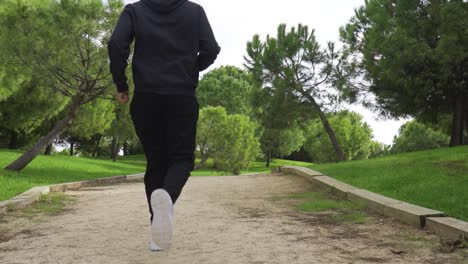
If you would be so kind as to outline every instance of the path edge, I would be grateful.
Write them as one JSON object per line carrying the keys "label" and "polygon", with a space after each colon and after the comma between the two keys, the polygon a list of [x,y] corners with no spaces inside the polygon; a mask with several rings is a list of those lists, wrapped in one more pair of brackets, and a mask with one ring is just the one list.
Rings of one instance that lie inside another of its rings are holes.
{"label": "path edge", "polygon": [[24,208],[39,200],[42,195],[46,195],[50,193],[56,193],[65,192],[69,190],[77,190],[83,187],[93,187],[105,185],[124,183],[140,182],[144,182],[144,173],[138,173],[140,174],[122,175],[95,179],[75,182],[55,184],[44,186],[33,187],[27,191],[16,196],[8,200],[0,201],[0,216],[10,211]]}
{"label": "path edge", "polygon": [[468,240],[468,223],[458,219],[448,217],[446,213],[419,206],[391,198],[349,185],[321,173],[304,167],[294,166],[281,166],[273,169],[271,172],[291,174],[304,177],[315,186],[322,189],[340,199],[347,200],[365,205],[369,209],[380,214],[396,219],[404,223],[430,231],[442,238],[452,240]]}

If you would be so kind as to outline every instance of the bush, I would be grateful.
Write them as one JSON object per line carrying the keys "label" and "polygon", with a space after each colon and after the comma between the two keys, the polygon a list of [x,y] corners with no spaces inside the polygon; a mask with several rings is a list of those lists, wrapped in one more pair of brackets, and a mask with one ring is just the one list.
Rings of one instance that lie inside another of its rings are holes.
{"label": "bush", "polygon": [[[329,117],[329,122],[335,132],[338,141],[345,154],[347,160],[355,160],[366,159],[371,155],[372,131],[368,124],[362,121],[362,116],[356,113],[347,111],[343,111]],[[304,146],[305,150],[311,157],[313,162],[321,163],[337,161],[335,151],[328,135],[324,129],[320,120],[315,120],[307,129],[307,140]]]}
{"label": "bush", "polygon": [[375,158],[382,157],[389,154],[390,152],[390,148],[391,146],[375,141],[371,141],[370,146],[370,153],[369,158]]}
{"label": "bush", "polygon": [[434,130],[430,127],[416,121],[411,121],[401,126],[398,136],[394,138],[393,145],[391,149],[391,153],[398,153],[415,151],[433,149],[444,147],[448,146],[449,136],[439,131]]}
{"label": "bush", "polygon": [[209,158],[213,158],[216,168],[222,170],[231,172],[235,174],[240,174],[240,170],[247,169],[251,162],[255,160],[259,153],[260,144],[258,138],[255,133],[257,127],[255,123],[251,121],[247,116],[239,115],[227,115],[225,109],[221,107],[206,107],[200,111],[200,116],[198,124],[197,137],[197,147],[200,151],[200,155],[202,160],[201,165]]}

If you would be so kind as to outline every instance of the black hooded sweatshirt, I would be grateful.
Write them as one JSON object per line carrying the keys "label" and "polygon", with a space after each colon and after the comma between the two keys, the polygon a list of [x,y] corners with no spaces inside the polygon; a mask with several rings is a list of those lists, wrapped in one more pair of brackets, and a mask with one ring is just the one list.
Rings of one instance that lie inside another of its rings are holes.
{"label": "black hooded sweatshirt", "polygon": [[130,45],[135,39],[134,54],[132,60],[132,68],[135,87],[135,92],[146,92],[162,94],[195,96],[195,91],[198,85],[199,72],[204,70],[214,63],[220,50],[204,10],[201,6],[186,0],[142,0],[136,3],[126,5],[119,19],[115,29],[108,43],[108,49],[110,60],[110,69],[118,91],[123,92],[128,90],[127,78],[125,72],[130,52]]}

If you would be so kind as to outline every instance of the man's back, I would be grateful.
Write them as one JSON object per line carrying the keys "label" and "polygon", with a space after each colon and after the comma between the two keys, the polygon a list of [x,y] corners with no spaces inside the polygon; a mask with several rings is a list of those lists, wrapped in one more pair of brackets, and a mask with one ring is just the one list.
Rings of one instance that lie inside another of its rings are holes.
{"label": "man's back", "polygon": [[195,89],[198,84],[198,73],[206,68],[214,62],[220,49],[216,41],[203,8],[196,4],[186,0],[143,0],[136,3],[128,5],[124,9],[114,32],[109,42],[109,52],[111,60],[111,70],[119,91],[124,91],[128,89],[124,72],[131,42],[135,40],[135,47],[133,59],[133,75],[136,92],[149,92],[161,94],[195,95]]}

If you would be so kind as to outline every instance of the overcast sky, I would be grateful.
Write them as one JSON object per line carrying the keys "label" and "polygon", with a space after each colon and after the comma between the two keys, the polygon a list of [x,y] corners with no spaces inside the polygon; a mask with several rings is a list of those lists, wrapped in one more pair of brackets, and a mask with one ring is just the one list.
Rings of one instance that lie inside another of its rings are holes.
{"label": "overcast sky", "polygon": [[[354,13],[354,9],[363,4],[365,0],[292,0],[286,1],[266,0],[193,0],[203,6],[207,14],[217,39],[222,49],[217,61],[210,69],[223,65],[233,65],[242,67],[247,41],[251,40],[253,35],[258,34],[262,36],[275,35],[277,27],[281,22],[291,26],[301,23],[315,29],[318,41],[323,45],[330,41],[339,43],[339,28],[348,22]],[[348,107],[352,110],[361,113],[366,122],[373,128],[375,139],[386,144],[392,144],[393,136],[397,134],[399,127],[406,121],[389,120],[380,120],[378,116],[361,106],[355,105]],[[137,2],[134,0],[124,0],[128,3]]]}

